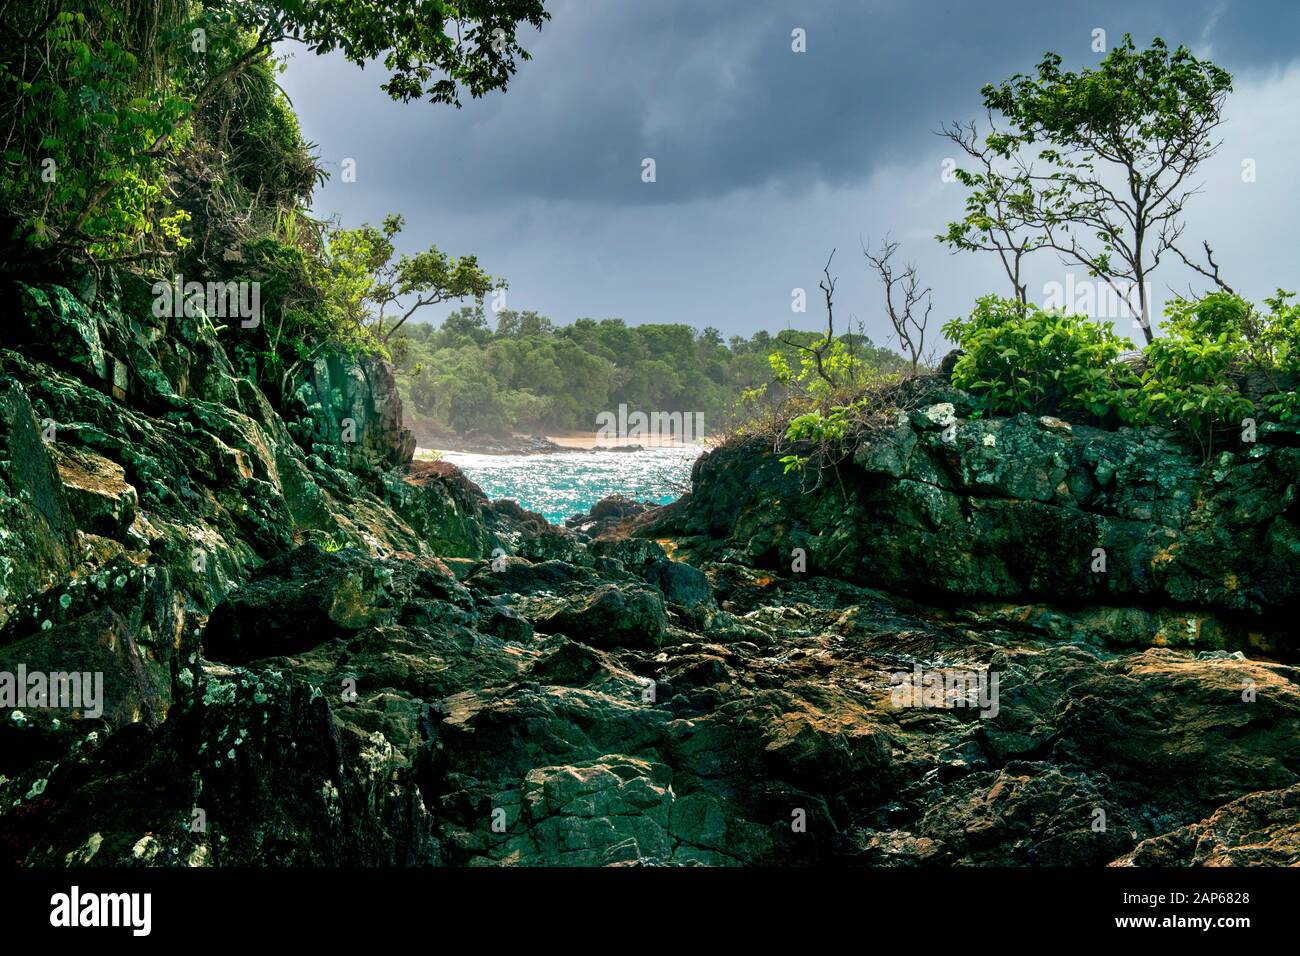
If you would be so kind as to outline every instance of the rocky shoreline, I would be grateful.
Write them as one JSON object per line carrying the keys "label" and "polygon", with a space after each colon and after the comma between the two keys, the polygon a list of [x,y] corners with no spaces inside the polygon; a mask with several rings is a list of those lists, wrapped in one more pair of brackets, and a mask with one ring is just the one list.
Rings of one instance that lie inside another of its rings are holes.
{"label": "rocky shoreline", "polygon": [[[209,327],[137,315],[45,285],[11,292],[22,336],[0,350],[0,672],[92,671],[104,674],[103,713],[0,706],[0,852],[8,865],[1149,865],[1156,866],[1300,863],[1300,646],[1287,615],[1300,589],[1300,431],[1278,426],[1208,464],[1157,430],[1102,431],[1043,418],[973,419],[962,394],[928,381],[893,427],[860,443],[831,473],[787,474],[770,444],[730,442],[698,459],[690,495],[663,509],[614,499],[561,529],[509,502],[491,502],[450,463],[417,461],[385,366],[324,359],[283,414],[233,370]],[[344,441],[343,419],[357,424],[360,441]]]}

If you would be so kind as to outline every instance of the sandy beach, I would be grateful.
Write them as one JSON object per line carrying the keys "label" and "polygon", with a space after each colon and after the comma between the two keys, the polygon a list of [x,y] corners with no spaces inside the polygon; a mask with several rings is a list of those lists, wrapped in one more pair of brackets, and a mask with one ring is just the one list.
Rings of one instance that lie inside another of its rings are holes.
{"label": "sandy beach", "polygon": [[[589,451],[603,449],[624,448],[629,445],[639,445],[644,448],[691,448],[699,445],[684,443],[673,438],[643,437],[639,440],[608,438],[603,439],[597,432],[572,431],[568,432],[551,432],[542,437],[560,448],[578,451]],[[458,448],[457,439],[453,437],[441,443],[419,443],[414,457],[427,458],[431,453],[472,454],[484,453],[480,445],[470,442],[461,442]],[[535,436],[524,433],[515,433],[513,438],[524,442]],[[519,454],[543,454],[544,450],[531,451],[520,449]],[[494,454],[512,454],[507,451],[493,451]]]}
{"label": "sandy beach", "polygon": [[[603,447],[613,447],[630,444],[639,444],[645,447],[662,447],[683,448],[685,444],[671,437],[649,440],[644,437],[635,440],[629,439],[608,438],[602,441],[598,432],[590,431],[574,431],[545,434],[547,439],[562,447],[585,450],[590,450]],[[522,434],[518,437],[528,437]]]}

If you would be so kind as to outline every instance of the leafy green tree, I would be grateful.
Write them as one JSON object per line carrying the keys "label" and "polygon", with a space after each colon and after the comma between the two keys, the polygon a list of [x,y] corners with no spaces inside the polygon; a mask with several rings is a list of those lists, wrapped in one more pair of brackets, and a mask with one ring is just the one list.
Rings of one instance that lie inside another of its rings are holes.
{"label": "leafy green tree", "polygon": [[1042,247],[1044,241],[1034,226],[1034,189],[1031,170],[1016,166],[1014,151],[1017,139],[994,131],[981,141],[976,123],[947,125],[940,133],[962,150],[973,164],[970,169],[958,166],[954,171],[955,179],[968,189],[964,218],[948,224],[946,231],[935,237],[957,251],[995,252],[1012,288],[1014,297],[1023,304],[1027,302],[1027,289],[1022,277],[1025,257]]}
{"label": "leafy green tree", "polygon": [[517,37],[522,26],[541,27],[548,17],[541,0],[352,0],[346,3],[291,0],[34,0],[4,6],[5,29],[0,35],[0,164],[0,209],[8,239],[19,249],[50,249],[57,258],[158,261],[184,246],[183,218],[173,206],[165,182],[179,154],[195,139],[196,121],[233,80],[268,62],[277,43],[299,42],[318,55],[336,50],[356,65],[382,60],[388,75],[381,87],[396,100],[422,99],[460,106],[464,92],[476,97],[505,87],[526,54]]}
{"label": "leafy green tree", "polygon": [[[1128,34],[1094,69],[1063,71],[1059,54],[1047,53],[1034,76],[1020,74],[982,90],[986,108],[1010,125],[1008,138],[993,141],[997,152],[1008,157],[1035,145],[1046,172],[1022,164],[1010,180],[971,183],[979,192],[972,214],[1004,195],[1014,216],[1040,232],[1034,240],[1111,283],[1133,282],[1140,302],[1138,320],[1149,343],[1152,339],[1147,278],[1167,253],[1175,252],[1184,227],[1181,216],[1187,200],[1197,191],[1192,179],[1203,162],[1215,153],[1219,144],[1213,139],[1232,80],[1229,73],[1180,46],[1172,51],[1157,37],[1147,50],[1138,50]],[[948,234],[959,242],[965,233]]]}
{"label": "leafy green tree", "polygon": [[605,319],[598,323],[595,330],[595,342],[591,349],[595,353],[602,355],[617,366],[630,366],[645,358],[645,341],[641,333],[628,327],[622,319]]}
{"label": "leafy green tree", "polygon": [[170,75],[162,51],[166,42],[175,39],[185,12],[175,4],[159,3],[157,33],[152,37],[122,11],[101,2],[48,2],[4,5],[5,30],[0,35],[0,96],[3,137],[0,141],[0,213],[11,252],[1,258],[16,264],[30,246],[59,256],[74,250],[105,261],[138,258],[138,252],[160,253],[184,245],[179,230],[186,218],[168,200],[164,170],[182,144],[165,139],[189,112],[182,82]]}
{"label": "leafy green tree", "polygon": [[467,365],[460,372],[448,412],[448,420],[452,427],[463,432],[477,429],[495,433],[506,430],[510,424],[500,389],[480,369]]}
{"label": "leafy green tree", "polygon": [[549,318],[542,316],[535,311],[518,311],[503,309],[497,315],[497,331],[498,335],[519,336],[527,337],[540,334],[550,330],[552,326]]}
{"label": "leafy green tree", "polygon": [[483,304],[479,302],[472,306],[466,306],[452,312],[441,324],[440,330],[444,339],[452,343],[458,342],[461,338],[468,338],[478,345],[483,345],[491,337]]}
{"label": "leafy green tree", "polygon": [[531,58],[518,42],[518,30],[525,25],[540,29],[549,17],[542,0],[359,0],[325,3],[302,0],[246,0],[226,5],[238,24],[257,33],[259,44],[265,50],[282,41],[299,41],[319,55],[337,50],[358,67],[380,59],[389,75],[380,87],[394,99],[406,102],[417,98],[461,107],[463,92],[475,98],[506,87],[521,61]]}
{"label": "leafy green tree", "polygon": [[[326,245],[318,250],[274,236],[262,236],[243,244],[238,270],[230,272],[232,278],[260,283],[264,319],[257,329],[230,333],[226,344],[241,368],[247,369],[274,398],[290,395],[301,369],[327,351],[386,354],[395,359],[421,337],[393,337],[419,309],[447,299],[480,296],[499,282],[480,271],[473,256],[455,260],[433,248],[415,255],[397,255],[392,242],[402,227],[401,217],[391,216],[380,230],[366,224],[356,229],[331,231]],[[475,347],[488,340],[488,332],[481,304],[452,314],[449,337],[455,338],[456,322],[463,323]],[[385,312],[397,304],[397,315]]]}
{"label": "leafy green tree", "polygon": [[380,342],[386,343],[420,309],[450,300],[469,298],[480,299],[495,288],[503,288],[506,283],[483,272],[474,255],[454,259],[433,246],[419,253],[397,255],[393,241],[405,225],[402,216],[389,215],[378,229],[367,224],[355,229],[335,229],[330,235],[326,255],[328,267],[334,277],[334,292],[344,319],[358,327],[368,328]]}

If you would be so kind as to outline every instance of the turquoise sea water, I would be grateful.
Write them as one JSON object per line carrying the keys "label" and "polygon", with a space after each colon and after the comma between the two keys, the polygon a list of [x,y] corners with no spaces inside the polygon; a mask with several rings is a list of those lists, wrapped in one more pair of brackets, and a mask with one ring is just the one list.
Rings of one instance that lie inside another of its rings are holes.
{"label": "turquoise sea water", "polygon": [[691,467],[702,450],[698,447],[680,448],[649,448],[636,452],[569,452],[534,455],[483,455],[443,452],[443,459],[457,465],[493,499],[508,498],[558,524],[571,515],[588,512],[599,499],[618,493],[640,501],[671,502],[688,490]]}

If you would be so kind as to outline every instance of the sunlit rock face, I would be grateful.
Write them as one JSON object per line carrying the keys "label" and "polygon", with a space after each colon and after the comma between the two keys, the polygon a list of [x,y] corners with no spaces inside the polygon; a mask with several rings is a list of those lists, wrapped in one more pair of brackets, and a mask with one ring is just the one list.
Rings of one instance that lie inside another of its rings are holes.
{"label": "sunlit rock face", "polygon": [[657,531],[691,540],[699,551],[754,566],[788,569],[792,549],[805,549],[810,570],[925,598],[1056,604],[1096,607],[1182,608],[1193,645],[1206,615],[1242,616],[1248,627],[1265,632],[1288,627],[1287,611],[1300,592],[1300,513],[1295,509],[1300,450],[1296,428],[1276,426],[1205,464],[1200,454],[1159,429],[1105,431],[1048,417],[966,418],[970,398],[939,388],[933,400],[950,393],[953,401],[926,401],[859,443],[835,474],[786,474],[777,457],[756,443],[727,445],[698,462],[694,495],[651,522]]}
{"label": "sunlit rock face", "polygon": [[376,357],[327,354],[317,359],[307,368],[293,397],[293,412],[299,415],[291,431],[305,448],[326,458],[336,465],[354,470],[383,470],[404,465],[411,460],[415,447],[415,436],[402,423],[402,405],[391,365]]}

